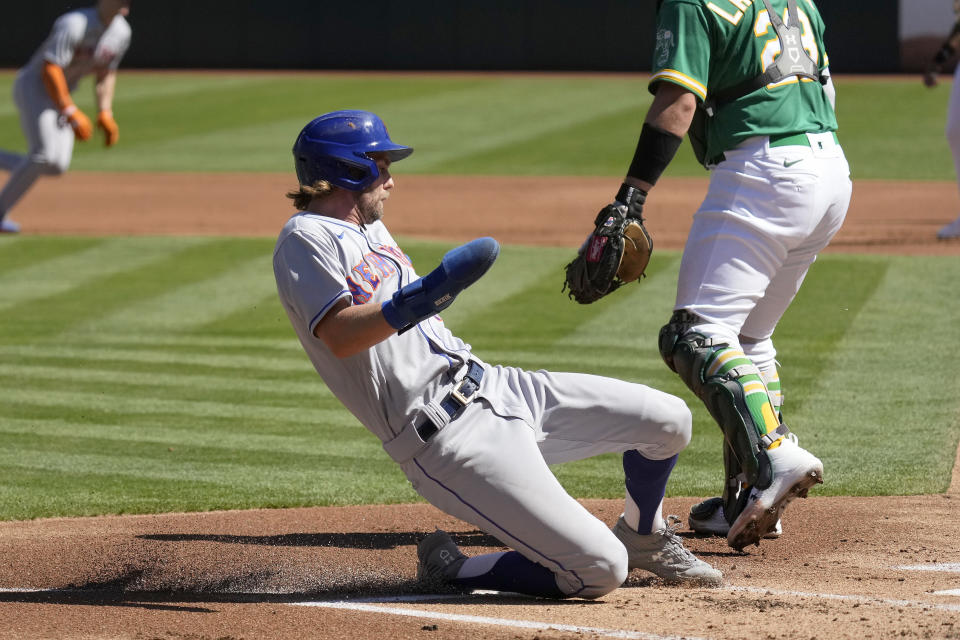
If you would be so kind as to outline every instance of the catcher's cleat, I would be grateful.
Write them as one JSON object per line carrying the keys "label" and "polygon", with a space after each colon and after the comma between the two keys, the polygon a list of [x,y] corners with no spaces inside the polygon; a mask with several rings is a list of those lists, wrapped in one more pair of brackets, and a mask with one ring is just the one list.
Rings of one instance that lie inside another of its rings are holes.
{"label": "catcher's cleat", "polygon": [[418,544],[417,551],[418,559],[417,580],[423,582],[446,583],[455,579],[467,556],[463,554],[448,533],[439,529],[423,538]]}
{"label": "catcher's cleat", "polygon": [[0,234],[5,233],[12,234],[17,234],[20,230],[20,225],[13,221],[6,218],[0,218]]}
{"label": "catcher's cleat", "polygon": [[[719,497],[713,497],[692,506],[688,515],[688,526],[695,534],[725,537],[729,534],[730,526],[723,512],[723,500]],[[779,538],[782,534],[781,521],[778,519],[773,529],[767,532],[763,537],[769,539]]]}
{"label": "catcher's cleat", "polygon": [[730,527],[727,537],[728,544],[735,549],[740,550],[751,544],[759,544],[759,540],[774,528],[786,506],[797,497],[805,498],[810,487],[823,482],[823,466],[820,460],[785,437],[779,446],[767,451],[773,472],[773,481],[767,489],[761,490],[751,487],[746,506]]}
{"label": "catcher's cleat", "polygon": [[630,528],[621,516],[611,531],[626,547],[628,554],[628,569],[638,568],[653,573],[668,583],[710,586],[718,586],[722,584],[722,573],[705,562],[699,559],[685,547],[673,528],[669,527],[649,535],[642,535]]}

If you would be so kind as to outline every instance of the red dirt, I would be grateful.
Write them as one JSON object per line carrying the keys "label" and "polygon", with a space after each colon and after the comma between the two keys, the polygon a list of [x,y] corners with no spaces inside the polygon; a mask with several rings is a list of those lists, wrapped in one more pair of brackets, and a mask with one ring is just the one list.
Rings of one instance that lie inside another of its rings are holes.
{"label": "red dirt", "polygon": [[[424,611],[422,617],[298,606],[290,603],[420,593],[414,581],[416,537],[439,526],[453,532],[468,554],[498,547],[498,543],[425,504],[63,519],[0,523],[0,638],[260,639],[285,638],[531,638],[590,637],[586,630],[543,630],[438,619],[436,613],[531,621],[621,631],[620,637],[695,636],[705,638],[960,638],[960,597],[934,593],[960,588],[958,573],[904,571],[896,566],[960,562],[956,541],[960,539],[960,460],[946,494],[890,498],[812,498],[792,504],[784,519],[784,536],[737,554],[720,539],[687,537],[687,546],[725,572],[726,586],[720,589],[670,588],[636,571],[623,588],[596,602],[551,602],[488,596],[375,605]],[[73,174],[39,184],[15,212],[26,234],[212,234],[273,236],[293,210],[282,195],[293,182],[279,175]],[[595,211],[607,201],[619,182],[614,178],[459,178],[400,176],[385,218],[395,235],[461,240],[489,234],[504,242],[576,247],[587,233]],[[858,181],[847,222],[829,251],[960,255],[960,242],[937,242],[934,232],[957,215],[958,201],[956,184]],[[680,248],[706,180],[666,178],[648,200],[649,225],[658,248]],[[584,501],[593,513],[612,524],[619,512],[620,501]],[[667,513],[685,514],[695,498],[671,498],[665,504]]]}

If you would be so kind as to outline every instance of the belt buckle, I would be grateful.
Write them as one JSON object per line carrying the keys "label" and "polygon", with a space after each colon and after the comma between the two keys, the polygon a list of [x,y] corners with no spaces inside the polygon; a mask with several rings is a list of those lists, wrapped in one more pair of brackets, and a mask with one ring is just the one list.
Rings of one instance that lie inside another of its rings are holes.
{"label": "belt buckle", "polygon": [[[470,403],[479,390],[479,385],[477,385],[471,380],[466,378],[462,380],[451,390],[450,395],[464,406]],[[461,389],[466,385],[472,385],[472,389],[466,393],[462,392]]]}
{"label": "belt buckle", "polygon": [[[450,396],[463,406],[471,402],[480,389],[480,383],[484,374],[482,366],[472,360],[467,363],[468,370],[466,374],[454,387],[450,392]],[[466,386],[467,390],[463,391]]]}

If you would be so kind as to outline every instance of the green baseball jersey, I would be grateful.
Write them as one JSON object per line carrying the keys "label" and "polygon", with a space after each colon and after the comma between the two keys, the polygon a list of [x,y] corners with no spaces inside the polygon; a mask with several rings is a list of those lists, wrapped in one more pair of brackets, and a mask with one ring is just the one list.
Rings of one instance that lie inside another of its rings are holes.
{"label": "green baseball jersey", "polygon": [[[653,73],[649,87],[654,93],[659,82],[672,82],[693,92],[701,101],[759,75],[780,55],[781,46],[762,0],[664,0],[658,13],[656,42],[653,59]],[[795,133],[836,131],[837,126],[835,113],[825,92],[817,81],[790,76],[784,80],[769,85],[731,102],[721,104],[713,117],[707,118],[706,131],[707,158],[715,157],[751,136],[772,136]],[[823,42],[824,23],[812,0],[797,0],[802,45],[821,71],[829,64]],[[771,5],[788,24],[787,0],[771,0]]]}

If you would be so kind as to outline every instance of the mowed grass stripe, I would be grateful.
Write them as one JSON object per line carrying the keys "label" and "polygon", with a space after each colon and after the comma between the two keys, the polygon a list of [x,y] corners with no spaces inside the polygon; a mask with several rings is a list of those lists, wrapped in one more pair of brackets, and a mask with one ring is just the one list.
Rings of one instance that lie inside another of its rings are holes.
{"label": "mowed grass stripe", "polygon": [[784,415],[799,434],[805,432],[805,425],[794,420],[801,409],[811,403],[810,410],[817,411],[819,381],[825,373],[835,369],[834,357],[842,348],[841,341],[852,332],[859,316],[881,286],[891,263],[887,258],[863,256],[841,256],[831,255],[820,259],[812,266],[797,297],[780,322],[774,335],[780,366],[780,374],[784,396]]}
{"label": "mowed grass stripe", "polygon": [[175,348],[193,348],[205,351],[229,351],[234,350],[246,353],[253,351],[284,352],[302,354],[303,351],[291,327],[288,338],[260,338],[252,336],[221,336],[204,334],[200,335],[178,334],[174,335],[164,334],[142,334],[138,333],[122,334],[93,333],[84,336],[84,343],[90,345],[129,347],[134,346],[152,349]]}
{"label": "mowed grass stripe", "polygon": [[[190,482],[240,486],[297,494],[302,487],[315,486],[338,481],[338,476],[360,478],[377,474],[364,465],[358,465],[354,459],[320,454],[277,454],[267,457],[260,455],[247,457],[248,463],[233,463],[211,459],[211,450],[204,449],[196,460],[183,460],[176,449],[171,452],[166,446],[155,446],[157,456],[135,455],[107,455],[95,453],[76,453],[18,446],[16,451],[0,450],[0,468],[42,470],[81,474],[94,481],[100,475],[121,475],[133,478],[181,481],[190,478]],[[130,448],[139,448],[138,443],[133,443]],[[8,440],[15,440],[14,436],[4,436]],[[303,464],[308,458],[311,464]]]}
{"label": "mowed grass stripe", "polygon": [[126,443],[138,443],[142,445],[157,445],[179,447],[272,454],[328,455],[344,458],[364,459],[383,453],[380,443],[375,437],[357,438],[354,428],[327,428],[320,430],[303,428],[300,433],[284,435],[254,433],[246,431],[229,434],[216,430],[176,427],[154,426],[148,429],[132,427],[122,424],[83,423],[60,420],[4,419],[0,424],[0,433],[27,438],[32,436],[53,442],[61,440],[78,439],[93,441],[110,441],[112,450],[123,451]]}
{"label": "mowed grass stripe", "polygon": [[[434,97],[476,86],[478,80],[446,78],[408,78],[393,76],[320,76],[309,79],[278,75],[256,74],[244,85],[221,85],[219,77],[207,76],[208,87],[184,100],[184,95],[160,96],[127,102],[119,90],[114,109],[124,109],[127,134],[124,144],[104,153],[94,149],[80,149],[75,162],[78,169],[129,171],[289,171],[291,145],[304,124],[321,113],[346,108],[360,108],[377,112],[389,122],[394,139],[402,140],[404,123],[391,116],[392,105],[412,99],[429,103]],[[243,109],[223,109],[224,104],[243,104]],[[154,77],[151,81],[162,86],[164,78]]]}
{"label": "mowed grass stripe", "polygon": [[[142,300],[151,298],[195,280],[202,274],[207,276],[230,268],[230,252],[238,248],[242,251],[245,245],[232,240],[188,238],[134,238],[126,245],[118,238],[119,247],[132,254],[128,260],[134,264],[125,264],[123,259],[119,260],[120,267],[115,266],[113,255],[103,255],[89,264],[90,275],[67,289],[0,310],[0,330],[6,334],[29,334],[33,339],[56,336],[91,320]],[[143,253],[153,253],[153,259],[138,261],[135,256],[139,247]],[[56,280],[56,273],[47,273],[46,278]]]}
{"label": "mowed grass stripe", "polygon": [[[232,394],[243,394],[252,400],[274,396],[287,396],[300,399],[303,405],[309,405],[322,398],[333,398],[332,394],[319,377],[305,374],[302,380],[280,380],[265,377],[249,378],[240,378],[226,374],[217,376],[182,372],[170,373],[155,371],[138,372],[112,369],[98,369],[81,363],[76,367],[68,367],[61,364],[47,366],[28,364],[19,364],[9,367],[11,378],[5,382],[9,385],[16,380],[28,381],[54,388],[69,383],[73,389],[79,384],[104,388],[127,387],[141,387],[145,389],[168,389],[172,393],[190,394],[195,393],[228,392]],[[0,372],[0,381],[6,377]]]}
{"label": "mowed grass stripe", "polygon": [[219,275],[193,282],[164,292],[160,295],[120,308],[109,314],[93,318],[81,325],[70,327],[70,333],[116,333],[133,331],[137,333],[172,332],[187,332],[199,326],[208,324],[223,316],[251,308],[268,297],[276,297],[276,289],[269,256],[258,255],[231,265],[229,269]]}
{"label": "mowed grass stripe", "polygon": [[0,282],[6,283],[9,279],[8,272],[15,271],[40,263],[83,251],[104,242],[103,238],[63,236],[51,236],[40,238],[28,235],[15,235],[7,237],[2,237],[3,241],[0,245]]}
{"label": "mowed grass stripe", "polygon": [[197,238],[113,238],[99,241],[92,246],[82,243],[77,246],[78,250],[64,255],[59,255],[15,269],[9,269],[2,273],[3,285],[0,289],[0,311],[34,301],[59,295],[118,274],[153,265],[190,247],[207,244],[212,240]]}
{"label": "mowed grass stripe", "polygon": [[[950,483],[949,473],[933,473],[933,469],[951,469],[960,437],[960,383],[957,376],[947,374],[943,364],[953,357],[943,349],[960,341],[960,324],[952,320],[960,316],[960,298],[951,294],[956,288],[956,275],[950,271],[956,259],[948,257],[926,258],[891,257],[882,283],[859,314],[832,357],[831,364],[811,391],[818,401],[805,404],[796,418],[816,428],[816,448],[826,464],[827,490],[833,493],[935,493],[944,491]],[[859,452],[857,465],[850,465],[847,453],[851,448]],[[902,480],[913,475],[909,484]]]}
{"label": "mowed grass stripe", "polygon": [[[205,482],[194,479],[174,479],[152,478],[102,472],[92,475],[84,472],[68,473],[56,468],[37,470],[23,467],[7,468],[0,466],[0,511],[6,519],[27,519],[36,517],[79,516],[131,513],[163,513],[175,511],[203,511],[215,509],[274,508],[322,505],[346,505],[370,503],[406,503],[421,500],[400,476],[375,472],[363,478],[356,478],[349,473],[336,470],[328,474],[317,473],[317,478],[305,476],[299,484],[278,486],[268,485],[252,486],[241,480],[231,484]],[[337,475],[352,480],[347,490],[337,482]],[[38,494],[38,500],[26,502],[23,497],[29,494]],[[125,497],[122,501],[116,499],[117,494]],[[98,491],[91,491],[89,486],[95,486]]]}
{"label": "mowed grass stripe", "polygon": [[[640,80],[614,83],[588,78],[564,81],[553,79],[501,77],[496,85],[479,86],[474,90],[448,93],[393,105],[389,110],[390,122],[410,121],[431,124],[427,129],[421,125],[409,143],[419,149],[404,165],[407,171],[425,173],[451,173],[450,166],[470,156],[487,154],[492,150],[517,146],[547,135],[561,136],[568,129],[595,118],[630,109],[639,110],[651,101]],[[449,131],[457,131],[457,144],[450,144]],[[598,89],[602,89],[604,100],[597,102]],[[483,110],[476,110],[479,101],[486,105]],[[471,118],[464,118],[462,114],[472,112]],[[401,125],[391,123],[392,131]]]}
{"label": "mowed grass stripe", "polygon": [[141,349],[107,348],[97,345],[69,345],[56,343],[50,344],[0,345],[0,357],[8,360],[33,357],[95,362],[124,362],[143,365],[163,365],[172,364],[196,368],[300,373],[314,370],[306,356],[296,353],[258,356],[233,353],[202,353]]}
{"label": "mowed grass stripe", "polygon": [[128,414],[163,414],[169,416],[181,416],[187,420],[192,418],[217,417],[268,421],[275,420],[322,424],[356,425],[355,419],[340,407],[322,408],[310,403],[295,407],[262,405],[249,402],[245,403],[192,400],[180,398],[170,399],[154,397],[145,394],[130,396],[120,390],[87,393],[64,390],[53,393],[43,390],[9,388],[4,390],[4,404],[10,407],[22,404],[44,407],[63,407],[79,412],[89,409],[108,413],[117,412]]}

